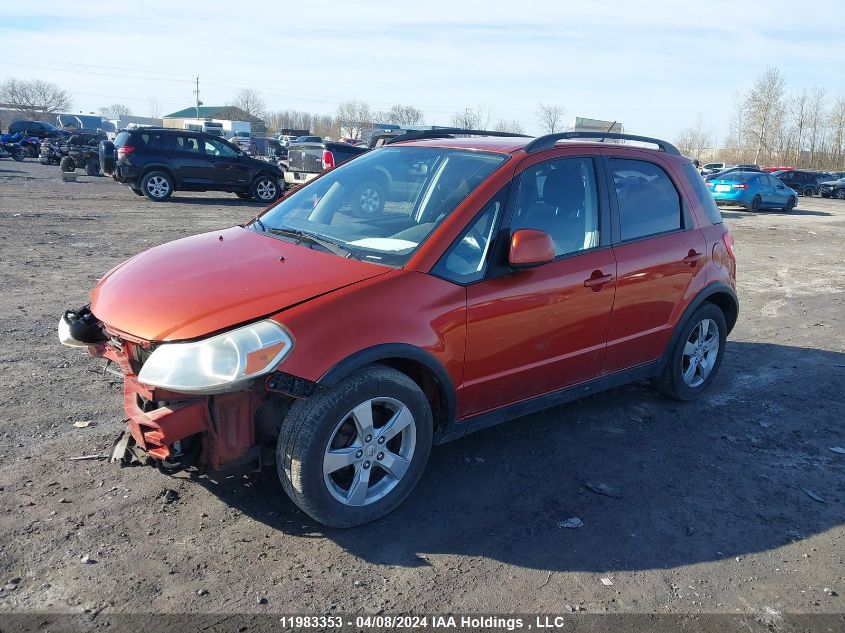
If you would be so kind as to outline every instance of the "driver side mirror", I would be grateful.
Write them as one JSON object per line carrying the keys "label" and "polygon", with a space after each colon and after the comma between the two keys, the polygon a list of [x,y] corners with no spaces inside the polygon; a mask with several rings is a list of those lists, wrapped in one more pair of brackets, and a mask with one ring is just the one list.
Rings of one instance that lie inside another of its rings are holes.
{"label": "driver side mirror", "polygon": [[555,259],[555,248],[554,243],[550,235],[544,231],[526,228],[516,230],[511,236],[508,260],[511,267],[518,268],[525,268],[542,265]]}

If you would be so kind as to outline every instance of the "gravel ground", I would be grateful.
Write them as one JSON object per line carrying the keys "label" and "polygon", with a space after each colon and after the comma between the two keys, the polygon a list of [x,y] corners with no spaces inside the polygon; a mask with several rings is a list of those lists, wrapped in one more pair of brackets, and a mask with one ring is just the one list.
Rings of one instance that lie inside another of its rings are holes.
{"label": "gravel ground", "polygon": [[[708,395],[692,405],[665,400],[644,384],[624,387],[485,431],[434,450],[421,484],[399,510],[375,524],[347,531],[326,529],[299,512],[283,494],[273,472],[219,480],[170,478],[151,468],[120,469],[104,461],[69,461],[69,457],[107,453],[123,419],[119,386],[101,374],[102,362],[58,344],[54,330],[62,308],[83,306],[96,277],[138,251],[169,240],[242,221],[261,208],[226,194],[184,194],[165,204],[154,204],[106,178],[80,177],[78,183],[61,183],[58,168],[0,160],[0,389],[4,405],[0,417],[0,613],[45,612],[112,614],[131,612],[198,613],[512,612],[737,613],[777,618],[779,613],[845,613],[845,455],[830,449],[845,446],[845,241],[845,202],[804,198],[793,213],[723,211],[738,246],[741,317],[728,345],[720,374]],[[594,493],[586,484],[606,484],[619,493],[613,497]],[[558,524],[576,516],[584,526],[568,530]],[[147,291],[151,310],[156,310],[156,279]]]}

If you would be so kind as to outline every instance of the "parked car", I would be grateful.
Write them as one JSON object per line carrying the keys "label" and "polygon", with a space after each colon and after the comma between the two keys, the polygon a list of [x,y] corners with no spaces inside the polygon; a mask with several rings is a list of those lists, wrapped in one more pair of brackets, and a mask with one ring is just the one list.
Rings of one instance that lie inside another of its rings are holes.
{"label": "parked car", "polygon": [[751,171],[756,172],[762,172],[762,170],[756,167],[743,167],[737,166],[728,168],[719,172],[711,173],[704,177],[705,182],[709,182],[715,179],[721,178],[723,176],[731,173],[742,172],[747,172]]}
{"label": "parked car", "polygon": [[[354,147],[346,143],[335,141],[324,141],[316,137],[301,137],[317,139],[304,141],[297,140],[288,145],[288,169],[284,175],[286,185],[295,186],[303,184],[315,177],[325,170],[330,169],[362,154],[368,152],[367,148]],[[370,191],[368,195],[378,197],[378,191]],[[383,201],[376,200],[376,206],[383,205]]]}
{"label": "parked car", "polygon": [[282,171],[275,164],[247,156],[242,150],[212,134],[167,128],[142,128],[121,131],[113,143],[106,141],[100,145],[100,160],[104,172],[114,175],[115,180],[130,187],[133,192],[155,201],[167,200],[174,191],[221,191],[235,193],[241,198],[253,198],[260,202],[270,203],[282,194]]}
{"label": "parked car", "polygon": [[821,182],[819,188],[819,192],[822,197],[827,198],[845,199],[845,177],[836,180]]}
{"label": "parked car", "polygon": [[768,174],[755,171],[731,171],[719,175],[708,183],[716,203],[720,205],[736,205],[743,206],[750,211],[756,212],[765,209],[781,209],[785,212],[789,212],[796,206],[798,194],[778,179]]}
{"label": "parked car", "polygon": [[42,139],[46,138],[69,137],[71,132],[60,129],[46,122],[30,120],[18,120],[11,123],[8,131],[10,134],[19,133],[26,137],[37,137]]}
{"label": "parked car", "polygon": [[799,193],[799,195],[810,197],[818,194],[820,184],[825,178],[819,174],[814,172],[802,170],[786,170],[773,172],[770,175],[777,177],[789,187]]}
{"label": "parked car", "polygon": [[[537,138],[459,138],[429,130],[410,142],[396,141],[322,174],[245,224],[176,241],[144,251],[104,275],[92,291],[90,306],[65,312],[59,322],[59,340],[114,362],[122,370],[128,430],[116,443],[111,457],[125,464],[150,463],[172,473],[190,466],[211,470],[275,463],[283,488],[302,510],[325,525],[348,527],[372,521],[391,511],[411,492],[425,468],[431,446],[629,381],[651,379],[663,393],[683,401],[700,397],[714,381],[738,313],[733,238],[691,161],[663,140],[611,133],[559,133]],[[405,199],[364,220],[353,215],[355,185],[386,170],[416,184]],[[659,149],[575,140],[584,137],[654,142]]]}
{"label": "parked car", "polygon": [[718,162],[704,164],[699,170],[702,176],[707,176],[707,175],[721,171],[727,168],[728,166],[726,163]]}

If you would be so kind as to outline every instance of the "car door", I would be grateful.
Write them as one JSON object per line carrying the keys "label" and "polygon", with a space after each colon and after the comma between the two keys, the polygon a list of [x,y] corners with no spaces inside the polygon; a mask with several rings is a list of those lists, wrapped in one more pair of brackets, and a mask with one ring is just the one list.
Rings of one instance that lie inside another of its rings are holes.
{"label": "car door", "polygon": [[[596,377],[601,366],[615,290],[616,264],[611,246],[606,191],[599,178],[598,160],[590,156],[574,156],[541,161],[536,156],[526,160],[511,189],[509,218],[499,233],[498,261],[487,277],[467,286],[467,325],[464,379],[460,391],[461,415],[471,415],[554,391]],[[555,260],[528,269],[510,269],[505,263],[511,233],[518,228],[533,228],[548,231],[555,243]]]}
{"label": "car door", "polygon": [[759,175],[750,177],[748,183],[753,192],[755,189],[758,196],[759,194],[761,201],[761,206],[767,207],[776,204],[775,194],[768,180],[768,177],[764,175]]}
{"label": "car door", "polygon": [[676,322],[685,305],[705,283],[706,239],[694,225],[689,208],[667,166],[659,164],[651,153],[626,152],[625,157],[609,153],[606,162],[617,233],[613,249],[617,263],[616,293],[610,324],[602,375],[636,366],[659,358],[664,351]]}
{"label": "car door", "polygon": [[205,152],[213,168],[213,182],[214,188],[225,189],[245,189],[249,187],[250,181],[251,168],[243,158],[243,154],[226,143],[220,140],[204,138]]}
{"label": "car door", "polygon": [[770,176],[764,176],[768,179],[772,194],[772,206],[780,208],[785,206],[787,201],[792,196],[792,192],[780,179]]}

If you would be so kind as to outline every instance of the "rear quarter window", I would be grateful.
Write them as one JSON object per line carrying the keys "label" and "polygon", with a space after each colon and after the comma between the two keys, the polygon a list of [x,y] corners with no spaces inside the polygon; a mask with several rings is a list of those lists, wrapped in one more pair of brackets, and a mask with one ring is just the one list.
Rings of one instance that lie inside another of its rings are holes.
{"label": "rear quarter window", "polygon": [[688,182],[692,191],[700,206],[705,212],[711,224],[718,224],[723,222],[722,216],[717,206],[713,197],[707,188],[702,178],[692,164],[686,164],[683,169],[684,175]]}
{"label": "rear quarter window", "polygon": [[647,237],[678,230],[683,227],[683,210],[680,196],[669,176],[661,167],[653,163],[641,160],[610,158],[617,198],[620,222],[621,240],[626,241]]}

